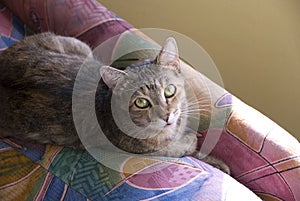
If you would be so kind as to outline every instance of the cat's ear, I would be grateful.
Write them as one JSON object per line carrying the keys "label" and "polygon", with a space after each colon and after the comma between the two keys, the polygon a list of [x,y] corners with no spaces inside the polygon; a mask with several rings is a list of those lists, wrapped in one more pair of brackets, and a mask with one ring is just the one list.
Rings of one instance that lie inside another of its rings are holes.
{"label": "cat's ear", "polygon": [[105,84],[110,88],[111,88],[115,87],[119,79],[125,75],[127,75],[126,72],[114,68],[109,66],[102,66],[100,69],[100,74]]}
{"label": "cat's ear", "polygon": [[173,37],[169,37],[165,42],[159,54],[156,59],[156,63],[163,66],[171,66],[175,68],[180,72],[180,63],[178,51],[177,45],[175,40]]}

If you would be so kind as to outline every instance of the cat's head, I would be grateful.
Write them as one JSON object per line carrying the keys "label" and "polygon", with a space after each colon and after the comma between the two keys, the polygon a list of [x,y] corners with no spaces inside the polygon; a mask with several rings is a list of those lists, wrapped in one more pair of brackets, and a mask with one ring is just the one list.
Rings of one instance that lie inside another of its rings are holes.
{"label": "cat's head", "polygon": [[[125,101],[117,105],[121,109],[128,110],[130,118],[138,128],[147,128],[146,132],[152,132],[151,136],[158,134],[164,134],[166,138],[170,137],[183,130],[186,125],[186,115],[184,115],[182,110],[186,107],[186,97],[184,80],[181,74],[180,63],[176,41],[172,38],[168,38],[154,62],[145,62],[141,65],[131,66],[124,71],[118,70],[114,68],[105,66],[101,68],[101,76],[106,85],[113,90],[118,100]],[[128,99],[124,98],[128,95]]]}

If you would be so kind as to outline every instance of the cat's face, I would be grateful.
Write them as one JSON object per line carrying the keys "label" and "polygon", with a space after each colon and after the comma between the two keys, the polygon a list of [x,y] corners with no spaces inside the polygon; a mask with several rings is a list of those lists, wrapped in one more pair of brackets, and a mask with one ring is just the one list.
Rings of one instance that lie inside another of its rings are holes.
{"label": "cat's face", "polygon": [[143,67],[139,69],[139,80],[143,80],[143,83],[135,90],[130,99],[128,108],[131,119],[138,127],[150,127],[153,132],[176,131],[180,124],[184,122],[181,114],[182,108],[186,103],[186,97],[184,87],[184,81],[180,73],[173,69],[168,67],[164,67],[153,64],[147,67]]}
{"label": "cat's face", "polygon": [[[180,70],[180,65],[177,47],[174,39],[168,39],[157,58],[155,62],[137,67],[128,67],[124,72],[110,67],[101,67],[101,74],[104,81],[113,91],[118,102],[114,107],[118,107],[119,109],[129,113],[130,119],[123,118],[122,121],[132,121],[136,127],[139,127],[137,135],[141,135],[143,131],[147,138],[149,138],[161,134],[166,138],[170,138],[179,132],[180,133],[186,125],[186,117],[183,112],[187,105],[184,80]],[[132,128],[129,132],[134,132]],[[128,95],[128,99],[124,98]]]}

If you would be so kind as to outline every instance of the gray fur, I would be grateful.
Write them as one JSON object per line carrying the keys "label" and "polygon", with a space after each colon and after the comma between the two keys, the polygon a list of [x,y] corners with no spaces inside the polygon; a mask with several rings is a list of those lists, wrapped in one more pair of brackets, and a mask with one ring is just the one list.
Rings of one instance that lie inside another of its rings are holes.
{"label": "gray fur", "polygon": [[[177,47],[174,39],[167,40],[156,60],[140,65],[126,67],[125,72],[109,67],[100,67],[100,63],[93,58],[91,49],[85,44],[74,38],[58,36],[51,33],[43,33],[28,37],[24,40],[17,43],[6,50],[0,56],[0,137],[11,137],[37,143],[58,145],[74,147],[82,147],[81,142],[78,137],[72,118],[72,92],[77,73],[82,65],[88,67],[99,68],[102,78],[96,91],[95,101],[96,115],[99,123],[107,138],[116,146],[126,151],[133,153],[179,157],[187,155],[199,156],[196,149],[197,143],[197,135],[188,128],[188,110],[196,104],[189,105],[184,82],[181,72]],[[129,112],[130,118],[126,119],[119,117],[126,127],[131,128],[127,122],[134,126],[126,133],[116,125],[111,106],[117,106],[117,110],[124,114]],[[136,107],[135,103],[136,97],[144,97],[151,103],[151,107],[142,109]],[[174,96],[167,99],[163,92],[170,83],[176,87],[176,92]],[[221,161],[212,159],[210,163],[229,173],[228,167]],[[123,97],[130,95],[128,101],[122,102]]]}

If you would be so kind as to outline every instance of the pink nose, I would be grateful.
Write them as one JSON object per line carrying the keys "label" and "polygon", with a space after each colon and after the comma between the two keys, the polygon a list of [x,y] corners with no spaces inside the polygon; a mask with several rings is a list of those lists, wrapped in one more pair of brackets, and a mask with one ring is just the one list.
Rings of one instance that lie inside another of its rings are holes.
{"label": "pink nose", "polygon": [[170,125],[176,122],[177,119],[175,115],[173,114],[175,113],[170,113],[167,118],[166,121],[168,125]]}

